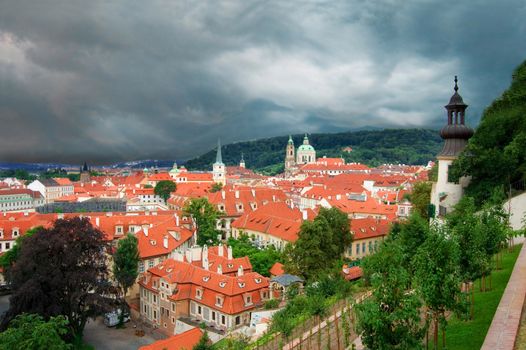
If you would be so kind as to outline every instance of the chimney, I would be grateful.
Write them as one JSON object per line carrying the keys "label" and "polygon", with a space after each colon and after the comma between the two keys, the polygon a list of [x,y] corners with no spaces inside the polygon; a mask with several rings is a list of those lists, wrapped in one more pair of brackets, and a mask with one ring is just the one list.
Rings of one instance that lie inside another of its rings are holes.
{"label": "chimney", "polygon": [[337,194],[336,196],[336,200],[341,200],[341,194]]}
{"label": "chimney", "polygon": [[178,261],[183,262],[184,260],[184,256],[180,251],[179,253],[178,251],[174,253],[175,260]]}
{"label": "chimney", "polygon": [[221,257],[223,257],[224,253],[224,248],[223,244],[220,244],[218,247],[218,255]]}
{"label": "chimney", "polygon": [[308,214],[306,210],[302,210],[301,213],[302,211],[302,218],[304,221],[308,219]]}
{"label": "chimney", "polygon": [[239,191],[240,190],[235,190],[235,198],[238,199],[239,199],[240,194]]}
{"label": "chimney", "polygon": [[175,213],[175,218],[176,226],[179,227],[180,225],[180,221],[178,220],[180,220],[178,215],[176,214]]}
{"label": "chimney", "polygon": [[256,194],[255,189],[252,188],[251,191],[253,197],[256,197]]}
{"label": "chimney", "polygon": [[29,215],[27,210],[25,211],[24,212],[24,216],[27,217]]}
{"label": "chimney", "polygon": [[232,248],[233,247],[229,246],[227,248],[227,258],[228,260],[232,260],[233,259],[232,252]]}
{"label": "chimney", "polygon": [[221,196],[224,201],[226,198],[226,193],[223,189],[221,192]]}
{"label": "chimney", "polygon": [[218,264],[217,269],[217,273],[222,275],[222,265],[220,264]]}
{"label": "chimney", "polygon": [[272,201],[275,202],[276,200],[276,199],[275,195],[272,195]]}
{"label": "chimney", "polygon": [[191,263],[192,261],[192,251],[189,249],[188,248],[185,252],[185,256],[188,263]]}
{"label": "chimney", "polygon": [[144,233],[147,238],[148,236],[148,228],[149,230],[148,226],[145,226],[142,228]]}
{"label": "chimney", "polygon": [[237,276],[243,276],[244,270],[243,271],[243,266],[241,265],[238,267]]}
{"label": "chimney", "polygon": [[166,234],[163,239],[163,247],[166,249],[168,249],[168,237]]}
{"label": "chimney", "polygon": [[206,244],[203,247],[202,254],[202,258],[203,260],[206,259],[208,260],[208,248]]}
{"label": "chimney", "polygon": [[97,216],[95,219],[95,225],[98,227],[100,227],[100,218]]}

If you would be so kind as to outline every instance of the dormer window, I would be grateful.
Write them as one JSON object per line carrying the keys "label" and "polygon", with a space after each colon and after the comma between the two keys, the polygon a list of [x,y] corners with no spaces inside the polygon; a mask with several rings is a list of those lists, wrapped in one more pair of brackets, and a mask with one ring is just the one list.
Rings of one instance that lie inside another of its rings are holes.
{"label": "dormer window", "polygon": [[122,234],[123,232],[123,226],[116,226],[116,234]]}
{"label": "dormer window", "polygon": [[202,299],[203,291],[203,290],[199,288],[200,289],[196,289],[196,298],[198,299]]}
{"label": "dormer window", "polygon": [[220,283],[219,281],[219,285],[222,289],[223,288],[226,286],[226,282],[225,281],[221,281]]}
{"label": "dormer window", "polygon": [[13,237],[18,237],[19,235],[19,229],[17,228],[13,228],[12,234],[13,232]]}
{"label": "dormer window", "polygon": [[237,204],[237,210],[239,211],[243,211],[243,204],[239,203],[241,204]]}
{"label": "dormer window", "polygon": [[216,301],[215,306],[220,307],[224,306],[223,305],[223,301],[224,301],[223,297],[219,296],[216,296]]}
{"label": "dormer window", "polygon": [[259,284],[260,283],[262,282],[262,279],[260,278],[255,278],[255,283]]}
{"label": "dormer window", "polygon": [[245,283],[241,281],[239,281],[238,284],[240,288],[244,288],[245,287]]}
{"label": "dormer window", "polygon": [[210,280],[210,276],[203,276],[203,280],[204,282],[208,282]]}
{"label": "dormer window", "polygon": [[0,238],[3,238],[3,228],[0,228]]}
{"label": "dormer window", "polygon": [[219,204],[218,207],[219,211],[224,211],[225,208],[223,204]]}
{"label": "dormer window", "polygon": [[244,298],[245,302],[245,306],[253,304],[252,303],[252,299],[251,295],[245,295]]}
{"label": "dormer window", "polygon": [[231,269],[231,267],[232,269],[234,265],[230,263],[229,264],[228,262],[227,267]]}

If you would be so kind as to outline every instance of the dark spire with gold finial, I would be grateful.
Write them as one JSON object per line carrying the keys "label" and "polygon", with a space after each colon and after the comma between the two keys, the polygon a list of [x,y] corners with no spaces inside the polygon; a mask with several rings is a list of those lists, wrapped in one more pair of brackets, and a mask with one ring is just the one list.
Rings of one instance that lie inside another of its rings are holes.
{"label": "dark spire with gold finial", "polygon": [[444,147],[438,156],[444,156],[455,157],[459,155],[465,147],[469,138],[474,134],[473,130],[465,125],[465,111],[468,105],[464,103],[462,98],[458,92],[458,79],[456,75],[454,81],[455,82],[454,93],[451,97],[449,102],[446,106],[448,121],[446,126],[444,126],[440,132],[441,137],[445,140]]}

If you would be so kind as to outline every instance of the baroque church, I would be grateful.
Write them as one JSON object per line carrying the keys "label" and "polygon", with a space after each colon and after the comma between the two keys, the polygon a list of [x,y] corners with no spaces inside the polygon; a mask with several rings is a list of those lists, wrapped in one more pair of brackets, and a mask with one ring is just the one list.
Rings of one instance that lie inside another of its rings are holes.
{"label": "baroque church", "polygon": [[307,134],[306,133],[303,140],[303,144],[298,147],[297,152],[295,151],[294,142],[289,134],[289,139],[286,147],[285,166],[285,175],[289,176],[297,170],[299,166],[306,164],[311,164],[316,162],[316,152],[313,146],[309,142]]}

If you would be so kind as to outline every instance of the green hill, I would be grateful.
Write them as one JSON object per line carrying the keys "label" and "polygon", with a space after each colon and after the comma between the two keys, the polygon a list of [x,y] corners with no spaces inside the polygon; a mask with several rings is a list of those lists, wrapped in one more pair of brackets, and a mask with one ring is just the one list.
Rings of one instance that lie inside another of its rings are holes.
{"label": "green hill", "polygon": [[[371,166],[375,166],[386,163],[425,164],[430,160],[434,159],[442,145],[442,140],[437,131],[424,129],[384,129],[386,130],[363,131],[334,133],[321,133],[308,135],[310,143],[317,150],[317,157],[343,157],[348,162],[360,162]],[[270,138],[224,145],[222,149],[223,162],[227,165],[238,165],[243,152],[247,167],[268,174],[275,174],[283,171],[283,165],[288,136],[281,136]],[[215,149],[188,161],[184,165],[191,170],[210,170],[217,154]],[[302,143],[304,135],[292,135],[296,149]],[[352,152],[342,151],[347,147],[352,147]]]}
{"label": "green hill", "polygon": [[[526,175],[526,60],[513,73],[511,86],[484,111],[481,121],[473,136],[470,140],[467,147],[453,167],[455,175],[471,175],[472,179],[469,186],[466,190],[466,194],[474,197],[478,205],[495,195],[503,198],[510,187],[524,190],[524,182]],[[500,190],[495,192],[495,188]]]}

